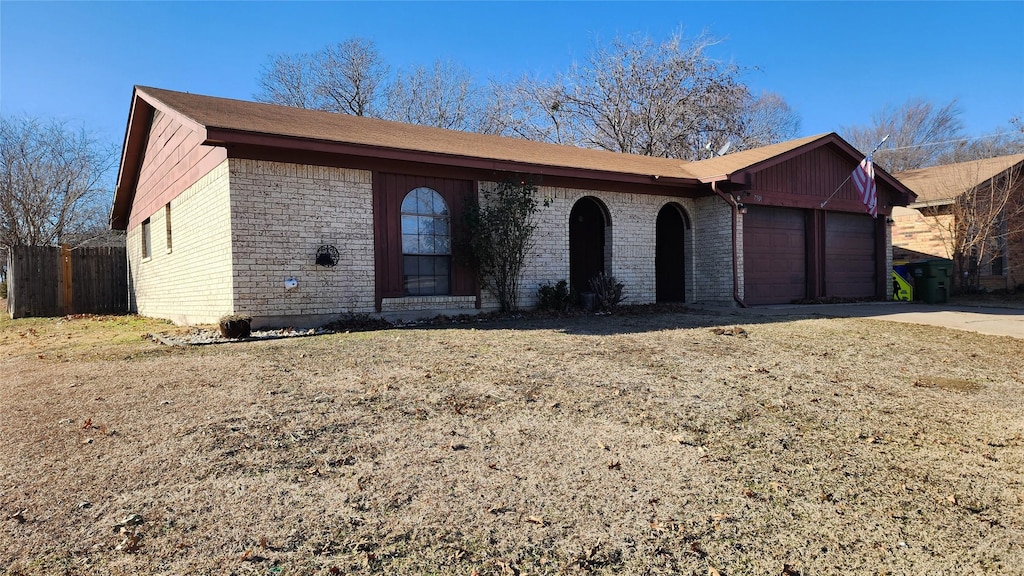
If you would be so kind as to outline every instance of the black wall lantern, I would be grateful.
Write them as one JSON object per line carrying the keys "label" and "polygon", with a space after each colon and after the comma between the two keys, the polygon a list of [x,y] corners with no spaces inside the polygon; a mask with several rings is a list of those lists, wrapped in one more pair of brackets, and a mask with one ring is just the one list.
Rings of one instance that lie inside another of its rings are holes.
{"label": "black wall lantern", "polygon": [[329,267],[333,267],[337,265],[339,257],[339,252],[333,245],[322,245],[317,249],[316,260],[316,264],[320,266]]}

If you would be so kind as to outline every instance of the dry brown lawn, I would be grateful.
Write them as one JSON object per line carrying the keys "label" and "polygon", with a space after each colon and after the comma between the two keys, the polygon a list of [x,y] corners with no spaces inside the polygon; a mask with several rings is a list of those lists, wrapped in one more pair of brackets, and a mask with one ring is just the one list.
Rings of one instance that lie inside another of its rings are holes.
{"label": "dry brown lawn", "polygon": [[853,319],[778,319],[737,325],[738,317],[675,313],[495,322],[467,327],[406,329],[183,348],[158,345],[141,334],[174,331],[172,326],[134,317],[0,321],[0,569],[7,574],[566,574],[587,573],[735,575],[904,574],[1023,574],[1024,555],[1024,341],[922,326]]}

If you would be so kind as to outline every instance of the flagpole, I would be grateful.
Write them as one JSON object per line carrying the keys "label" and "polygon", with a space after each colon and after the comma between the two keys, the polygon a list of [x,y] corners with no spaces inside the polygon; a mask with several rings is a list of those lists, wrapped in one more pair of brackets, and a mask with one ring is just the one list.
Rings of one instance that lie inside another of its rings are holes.
{"label": "flagpole", "polygon": [[[835,190],[828,198],[819,205],[822,210],[826,205],[852,177],[852,172]],[[887,141],[891,134],[886,134],[883,138],[865,158],[871,158],[876,151]]]}

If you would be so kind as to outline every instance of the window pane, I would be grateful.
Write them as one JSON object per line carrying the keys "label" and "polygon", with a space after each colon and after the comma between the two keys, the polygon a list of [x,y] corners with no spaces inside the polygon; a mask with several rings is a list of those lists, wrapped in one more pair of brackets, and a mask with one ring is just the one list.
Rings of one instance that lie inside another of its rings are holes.
{"label": "window pane", "polygon": [[442,275],[447,276],[449,273],[450,263],[450,259],[447,257],[434,257],[434,273],[438,275]]}
{"label": "window pane", "polygon": [[413,234],[403,234],[402,239],[402,249],[403,253],[412,254],[418,252],[418,236]]}
{"label": "window pane", "polygon": [[430,276],[434,274],[434,259],[431,257],[419,257],[419,274],[423,276]]}
{"label": "window pane", "polygon": [[448,215],[448,209],[446,204],[443,199],[439,195],[435,194],[433,198],[432,213],[440,215]]}
{"label": "window pane", "polygon": [[435,283],[434,288],[434,294],[448,294],[450,291],[449,282],[449,278],[446,274],[445,276],[434,276]]}
{"label": "window pane", "polygon": [[451,253],[451,243],[450,238],[446,237],[436,237],[434,246],[436,254],[445,254],[447,255]]}
{"label": "window pane", "polygon": [[415,234],[418,230],[417,217],[403,214],[401,218],[401,229],[403,234]]}
{"label": "window pane", "polygon": [[433,234],[434,218],[427,216],[423,216],[418,218],[418,224],[417,229],[419,234],[424,235],[428,235]]}
{"label": "window pane", "polygon": [[417,203],[415,190],[406,196],[402,203],[401,208],[401,213],[415,213],[417,209]]}
{"label": "window pane", "polygon": [[432,193],[429,189],[421,188],[418,192],[417,212],[420,214],[432,214]]}
{"label": "window pane", "polygon": [[416,253],[421,254],[434,254],[434,237],[427,235],[422,235],[418,237],[418,249]]}
{"label": "window pane", "polygon": [[406,276],[415,276],[419,274],[418,257],[412,256],[406,256],[403,260],[403,271]]}

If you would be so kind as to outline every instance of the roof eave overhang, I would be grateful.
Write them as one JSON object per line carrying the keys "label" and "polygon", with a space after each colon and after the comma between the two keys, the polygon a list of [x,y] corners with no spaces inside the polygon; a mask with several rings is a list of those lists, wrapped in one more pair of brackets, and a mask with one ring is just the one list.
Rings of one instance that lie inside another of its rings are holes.
{"label": "roof eave overhang", "polygon": [[942,206],[953,204],[954,200],[953,198],[945,198],[943,199],[937,199],[919,202],[913,202],[906,207],[915,209]]}
{"label": "roof eave overhang", "polygon": [[700,188],[701,181],[695,178],[686,178],[656,174],[642,174],[600,170],[501,159],[485,158],[470,156],[332,141],[327,141],[282,135],[250,132],[224,128],[208,127],[206,145],[227,147],[230,155],[233,146],[241,146],[323,153],[367,158],[421,163],[495,172],[516,173],[615,182],[695,189]]}

